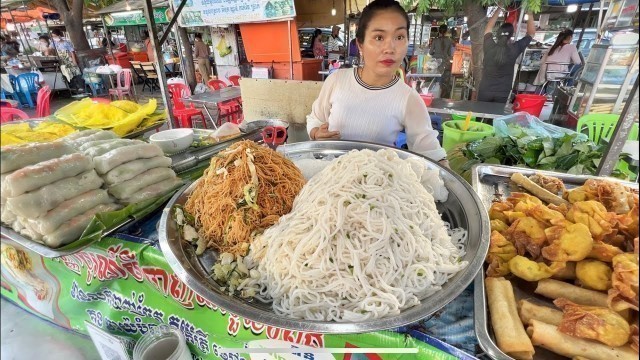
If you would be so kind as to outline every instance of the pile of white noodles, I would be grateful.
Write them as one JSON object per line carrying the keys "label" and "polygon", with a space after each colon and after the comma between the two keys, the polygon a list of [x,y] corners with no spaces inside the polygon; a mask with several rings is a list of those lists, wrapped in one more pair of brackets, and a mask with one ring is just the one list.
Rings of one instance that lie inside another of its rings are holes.
{"label": "pile of white noodles", "polygon": [[464,254],[462,243],[466,240],[466,230],[450,231],[438,213],[433,196],[423,186],[410,161],[401,160],[392,150],[369,151],[363,150],[351,152],[337,159],[308,182],[294,202],[292,211],[283,217],[254,241],[248,257],[257,264],[258,274],[244,281],[240,288],[255,288],[260,298],[273,300],[273,308],[276,313],[310,320],[356,321],[398,314],[401,310],[418,304],[420,300],[438,291],[447,280],[467,265],[461,258]]}

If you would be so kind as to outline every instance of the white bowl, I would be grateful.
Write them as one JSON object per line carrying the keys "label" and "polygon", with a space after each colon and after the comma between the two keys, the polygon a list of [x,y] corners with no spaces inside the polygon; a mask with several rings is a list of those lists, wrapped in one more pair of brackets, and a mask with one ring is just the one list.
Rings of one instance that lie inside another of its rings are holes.
{"label": "white bowl", "polygon": [[190,147],[194,139],[194,134],[193,129],[187,128],[182,128],[180,129],[173,129],[159,132],[150,136],[150,143],[158,145],[162,149],[165,154],[173,154],[185,150]]}

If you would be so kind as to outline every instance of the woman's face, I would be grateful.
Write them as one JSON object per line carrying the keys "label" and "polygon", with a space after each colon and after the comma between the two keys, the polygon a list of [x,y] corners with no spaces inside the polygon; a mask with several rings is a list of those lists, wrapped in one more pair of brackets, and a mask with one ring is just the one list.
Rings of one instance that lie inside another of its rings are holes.
{"label": "woman's face", "polygon": [[361,55],[364,61],[364,69],[370,71],[379,76],[393,76],[396,72],[407,52],[408,46],[408,32],[406,20],[403,16],[396,11],[387,10],[376,12],[369,23],[365,32],[365,36],[364,43],[358,44]]}
{"label": "woman's face", "polygon": [[40,46],[43,47],[47,47],[49,45],[46,41],[42,40],[38,41],[40,42]]}
{"label": "woman's face", "polygon": [[566,44],[568,44],[572,42],[573,36],[568,36],[563,42]]}

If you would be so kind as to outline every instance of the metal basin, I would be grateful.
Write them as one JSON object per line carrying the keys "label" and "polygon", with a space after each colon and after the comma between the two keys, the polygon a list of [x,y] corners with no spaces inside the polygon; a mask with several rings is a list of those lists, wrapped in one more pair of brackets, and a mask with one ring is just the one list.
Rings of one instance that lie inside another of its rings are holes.
{"label": "metal basin", "polygon": [[[438,208],[444,220],[450,223],[452,227],[460,227],[469,231],[463,260],[468,261],[468,266],[444,284],[442,290],[431,296],[423,299],[419,305],[404,310],[399,315],[359,322],[310,321],[288,318],[274,313],[270,305],[229,295],[221,290],[219,285],[210,278],[210,271],[217,258],[217,254],[210,249],[200,256],[196,256],[194,246],[180,241],[175,223],[169,210],[176,204],[184,204],[195,187],[197,182],[179,191],[170,201],[164,210],[159,226],[159,235],[161,248],[169,264],[178,277],[197,293],[219,306],[242,317],[264,324],[294,330],[321,333],[359,333],[394,328],[410,324],[429,316],[457,297],[471,282],[482,266],[488,250],[489,228],[489,221],[481,201],[469,185],[460,177],[452,172],[425,158],[410,152],[394,149],[401,158],[418,157],[431,169],[439,169],[449,193],[449,199],[444,203],[438,203]],[[376,150],[389,148],[384,146],[360,142],[344,141],[324,141],[320,142],[305,142],[282,146],[277,149],[291,160],[311,154],[316,158],[321,158],[331,155],[340,156],[354,149],[367,149]]]}

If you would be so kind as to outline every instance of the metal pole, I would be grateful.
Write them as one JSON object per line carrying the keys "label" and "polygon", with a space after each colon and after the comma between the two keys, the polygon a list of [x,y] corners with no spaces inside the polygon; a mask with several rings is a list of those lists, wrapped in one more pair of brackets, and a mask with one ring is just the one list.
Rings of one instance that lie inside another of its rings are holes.
{"label": "metal pole", "polygon": [[181,12],[185,5],[187,0],[181,0],[180,4],[176,10],[165,31],[162,38],[160,40],[159,45],[162,46],[168,37],[170,31],[176,22]]}
{"label": "metal pole", "polygon": [[598,167],[597,172],[597,176],[609,176],[617,164],[619,156],[632,128],[633,124],[638,121],[639,103],[638,86],[640,85],[637,78],[623,110],[602,158]]}
{"label": "metal pole", "polygon": [[591,3],[589,7],[588,13],[586,18],[584,22],[583,23],[582,29],[577,42],[576,47],[579,48],[580,48],[580,44],[583,38],[583,37],[587,24],[589,21],[591,17],[593,8],[593,3]]}
{"label": "metal pole", "polygon": [[151,0],[145,0],[143,3],[143,11],[147,21],[147,28],[150,35],[150,39],[155,55],[155,63],[163,102],[169,116],[169,127],[173,129],[173,114],[170,107],[171,101],[168,93],[166,89],[166,76],[164,66],[164,62],[160,47],[159,46],[159,41],[152,7]]}
{"label": "metal pole", "polygon": [[289,48],[289,52],[290,72],[290,79],[293,80],[294,78],[293,74],[294,74],[293,68],[293,64],[292,45],[291,26],[291,20],[287,20],[288,27],[288,31],[289,43],[288,42]]}
{"label": "metal pole", "polygon": [[605,4],[604,0],[601,0],[599,4],[599,10],[597,26],[597,32],[599,35],[602,27],[603,15],[603,9]]}

